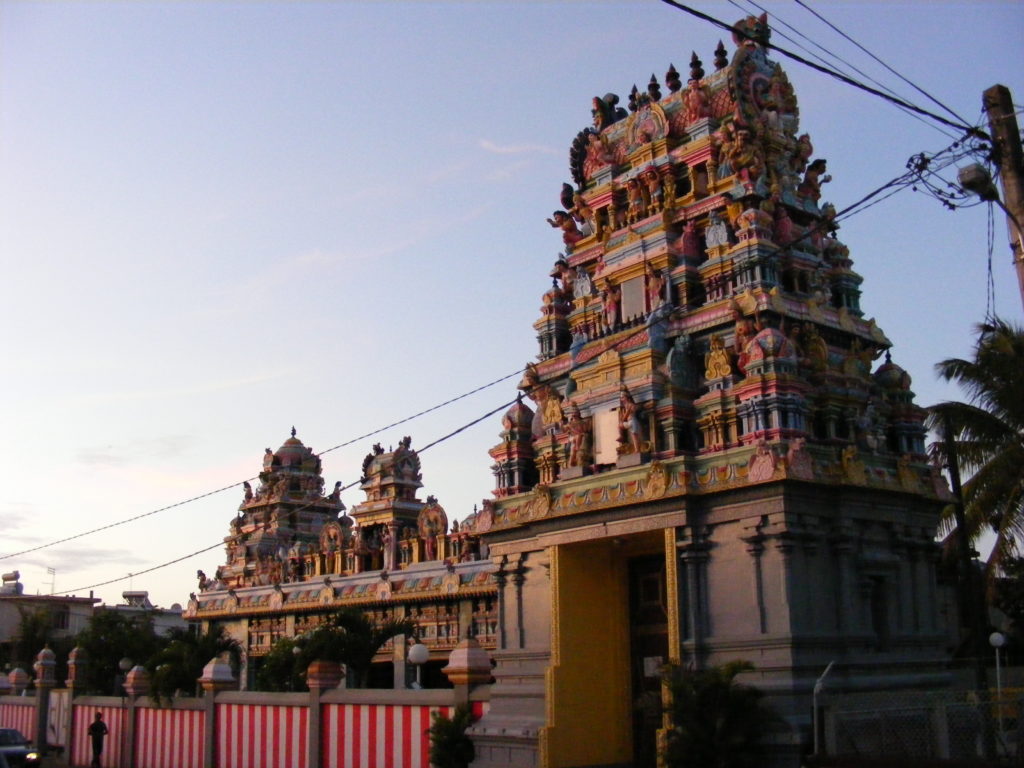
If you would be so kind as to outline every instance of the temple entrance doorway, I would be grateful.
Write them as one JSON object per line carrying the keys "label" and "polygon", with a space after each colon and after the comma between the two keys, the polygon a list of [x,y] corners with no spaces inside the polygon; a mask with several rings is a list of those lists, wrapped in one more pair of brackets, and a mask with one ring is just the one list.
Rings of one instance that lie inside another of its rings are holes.
{"label": "temple entrance doorway", "polygon": [[668,621],[665,559],[662,554],[630,558],[628,565],[630,645],[630,658],[633,716],[633,748],[635,768],[655,768],[657,761],[657,732],[662,722],[662,668],[669,658]]}

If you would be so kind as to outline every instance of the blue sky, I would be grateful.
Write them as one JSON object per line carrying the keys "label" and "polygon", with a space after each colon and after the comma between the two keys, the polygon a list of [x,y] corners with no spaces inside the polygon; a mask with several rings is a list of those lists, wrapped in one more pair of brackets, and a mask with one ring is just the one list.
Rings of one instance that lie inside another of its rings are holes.
{"label": "blue sky", "polygon": [[[532,325],[562,240],[544,221],[558,205],[571,139],[590,122],[590,98],[612,91],[622,96],[674,64],[684,74],[693,49],[709,70],[721,31],[654,0],[628,3],[0,2],[0,256],[3,266],[0,345],[4,554],[159,508],[256,475],[264,448],[280,446],[293,424],[307,445],[324,450],[522,368],[537,352]],[[862,307],[894,341],[893,358],[911,373],[921,405],[958,395],[931,373],[935,360],[969,354],[972,327],[986,313],[987,215],[984,206],[950,213],[926,195],[907,190],[845,222],[840,233],[864,281]],[[970,121],[979,119],[982,89],[1002,81],[1024,102],[1023,5],[1015,2],[818,3],[813,8]],[[908,156],[945,147],[951,139],[893,107],[778,56],[797,90],[802,124],[833,177],[822,196],[842,207],[902,172]],[[242,495],[233,490],[78,540],[0,562],[3,570],[19,568],[29,591],[47,590],[46,567],[55,567],[57,590],[72,590],[135,572],[220,541]],[[497,416],[422,454],[425,489],[461,520],[493,487],[486,450],[497,441]],[[514,378],[448,408],[324,456],[326,481],[353,481],[372,443],[395,444],[406,433],[421,447],[515,396]],[[794,49],[783,21],[924,106],[933,107],[791,1],[768,4],[777,44]],[[172,567],[97,589],[98,596],[115,603],[125,588],[146,589],[163,605],[186,600],[197,568],[211,572],[224,556],[215,550]],[[993,269],[996,311],[1019,322],[1022,307],[1010,266],[1003,219],[996,217]],[[732,3],[704,1],[693,6],[730,23],[745,15]],[[350,507],[362,499],[355,488],[342,497]]]}

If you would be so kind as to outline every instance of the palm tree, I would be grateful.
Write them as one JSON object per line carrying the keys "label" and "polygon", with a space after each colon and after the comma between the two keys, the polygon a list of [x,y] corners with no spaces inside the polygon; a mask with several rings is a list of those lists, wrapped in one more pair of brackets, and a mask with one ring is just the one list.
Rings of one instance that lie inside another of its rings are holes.
{"label": "palm tree", "polygon": [[313,631],[303,645],[300,657],[304,669],[315,660],[336,661],[348,666],[350,681],[354,687],[366,687],[370,668],[376,654],[386,642],[397,635],[412,634],[416,628],[415,622],[410,619],[389,619],[378,625],[357,608],[350,607],[339,611],[325,624]]}
{"label": "palm tree", "polygon": [[766,736],[779,721],[779,717],[763,700],[764,694],[759,689],[738,683],[735,679],[740,673],[752,671],[754,667],[747,661],[735,661],[703,670],[668,670],[673,726],[668,735],[668,752],[665,763],[672,768],[756,768],[764,764],[765,753],[764,742]]}
{"label": "palm tree", "polygon": [[[936,364],[937,373],[948,381],[956,381],[966,393],[969,402],[946,401],[929,408],[928,427],[942,433],[949,424],[961,468],[971,477],[962,487],[968,538],[974,543],[986,528],[993,530],[997,538],[987,566],[990,577],[996,574],[1002,561],[1019,553],[1018,544],[1024,534],[1024,384],[1024,329],[999,319],[979,325],[972,361],[952,357]],[[932,444],[932,454],[944,464],[948,464],[944,443]],[[950,508],[944,520],[944,533],[949,534],[955,527]]]}
{"label": "palm tree", "polygon": [[207,663],[212,659],[225,653],[229,656],[233,669],[238,670],[241,654],[241,647],[238,641],[230,636],[222,626],[217,626],[204,633],[194,633],[187,629],[174,629],[169,634],[169,642],[164,648],[149,659],[146,666],[151,674],[153,698],[170,697],[180,691],[189,696],[196,691],[198,679]]}

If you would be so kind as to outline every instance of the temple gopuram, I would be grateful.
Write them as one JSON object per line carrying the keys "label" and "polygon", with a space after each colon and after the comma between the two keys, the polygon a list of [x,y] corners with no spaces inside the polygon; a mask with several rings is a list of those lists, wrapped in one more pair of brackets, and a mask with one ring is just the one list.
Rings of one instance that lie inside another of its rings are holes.
{"label": "temple gopuram", "polygon": [[[474,530],[475,516],[449,524],[446,513],[434,497],[416,498],[421,484],[420,460],[407,436],[391,451],[376,444],[363,462],[360,486],[367,498],[348,514],[340,498],[341,482],[325,495],[320,458],[299,440],[294,431],[277,451],[266,449],[257,489],[245,482],[244,496],[225,540],[226,560],[211,577],[198,571],[199,591],[191,595],[185,617],[208,630],[212,624],[222,626],[244,647],[243,685],[252,685],[262,658],[280,638],[293,638],[315,628],[340,607],[356,606],[379,622],[392,618],[410,617],[417,623],[417,638],[431,649],[425,679],[444,680],[438,672],[459,640],[471,633],[485,649],[496,647],[496,584],[492,565]],[[383,687],[406,686],[405,646],[401,639],[387,644],[377,656],[370,682]]]}
{"label": "temple gopuram", "polygon": [[497,487],[474,521],[496,569],[498,642],[490,711],[471,728],[479,767],[654,765],[666,739],[661,672],[667,662],[699,669],[742,658],[757,668],[742,679],[763,689],[786,723],[771,738],[775,764],[797,766],[800,750],[811,741],[811,691],[830,661],[829,691],[882,691],[943,685],[944,640],[936,596],[936,525],[949,490],[925,454],[924,410],[915,405],[908,374],[892,361],[889,339],[861,307],[861,278],[837,232],[836,209],[822,198],[828,168],[801,127],[797,98],[782,67],[767,56],[768,20],[750,17],[737,24],[731,57],[720,42],[708,69],[694,53],[685,80],[675,68],[630,93],[624,105],[614,93],[592,99],[592,124],[575,136],[568,156],[572,182],[563,184],[560,207],[548,221],[563,240],[535,325],[540,350],[519,384],[525,397],[505,415],[500,443],[491,450]]}

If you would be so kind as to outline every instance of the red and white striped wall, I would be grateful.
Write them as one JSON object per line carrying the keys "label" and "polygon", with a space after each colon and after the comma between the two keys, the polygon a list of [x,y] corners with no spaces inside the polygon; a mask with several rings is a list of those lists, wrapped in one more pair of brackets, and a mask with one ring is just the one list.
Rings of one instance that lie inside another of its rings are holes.
{"label": "red and white striped wall", "polygon": [[[455,708],[450,706],[438,706],[327,704],[322,709],[321,740],[321,768],[428,768],[430,742],[428,733],[435,711],[451,718]],[[475,720],[483,716],[489,708],[488,702],[472,702],[471,709]]]}
{"label": "red and white striped wall", "polygon": [[73,742],[71,746],[72,765],[90,765],[92,758],[92,749],[91,740],[88,734],[88,727],[94,721],[96,712],[102,712],[108,731],[101,758],[101,768],[116,768],[121,765],[122,744],[124,739],[125,711],[118,707],[86,705],[73,707]]}
{"label": "red and white striped wall", "polygon": [[246,704],[218,704],[216,710],[217,736],[216,748],[218,768],[307,768],[308,723],[307,707],[250,705]]}
{"label": "red and white striped wall", "polygon": [[200,710],[184,710],[161,708],[141,708],[136,710],[136,725],[135,762],[136,768],[203,768],[203,750],[205,731],[205,713]]}
{"label": "red and white striped wall", "polygon": [[35,714],[36,710],[34,698],[26,698],[26,704],[4,702],[0,704],[0,727],[15,728],[28,738],[35,740]]}
{"label": "red and white striped wall", "polygon": [[454,707],[394,705],[327,704],[322,707],[322,745],[321,762],[322,768],[426,768],[429,764],[429,730],[432,712],[440,712],[451,717]]}

